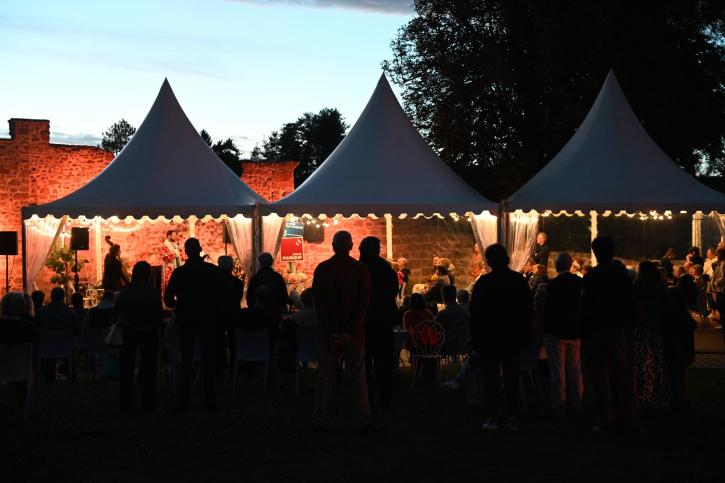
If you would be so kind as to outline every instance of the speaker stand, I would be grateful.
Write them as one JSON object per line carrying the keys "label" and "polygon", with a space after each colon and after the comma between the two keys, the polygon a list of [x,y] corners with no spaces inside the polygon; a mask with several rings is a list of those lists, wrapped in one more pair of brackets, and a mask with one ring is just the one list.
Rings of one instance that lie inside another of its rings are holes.
{"label": "speaker stand", "polygon": [[9,269],[9,257],[6,253],[5,257],[6,267],[6,277],[5,292],[6,294],[10,292]]}
{"label": "speaker stand", "polygon": [[74,250],[75,256],[74,277],[74,287],[76,292],[78,292],[80,288],[79,285],[78,261],[77,250]]}

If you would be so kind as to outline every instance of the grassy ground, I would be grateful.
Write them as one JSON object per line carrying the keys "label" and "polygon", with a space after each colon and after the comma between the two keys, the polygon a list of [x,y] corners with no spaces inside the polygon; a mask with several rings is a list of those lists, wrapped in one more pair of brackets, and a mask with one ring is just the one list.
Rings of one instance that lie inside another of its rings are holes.
{"label": "grassy ground", "polygon": [[311,432],[312,390],[297,398],[292,391],[273,390],[265,398],[257,387],[248,386],[234,396],[229,385],[222,386],[222,412],[210,414],[196,407],[188,414],[175,413],[170,394],[164,394],[165,411],[152,415],[140,412],[122,416],[116,412],[116,385],[82,380],[69,388],[65,382],[38,388],[34,418],[29,425],[22,422],[11,391],[0,386],[0,482],[43,480],[87,482],[124,481],[214,481],[355,482],[394,481],[580,481],[584,482],[653,481],[691,482],[723,481],[722,449],[725,442],[725,370],[691,369],[692,415],[685,419],[663,414],[644,417],[646,433],[637,437],[591,436],[580,421],[530,415],[525,429],[519,433],[488,434],[480,431],[481,413],[464,405],[462,394],[431,390],[421,386],[399,389],[395,413],[374,413],[379,432],[365,436],[340,431],[320,434]]}

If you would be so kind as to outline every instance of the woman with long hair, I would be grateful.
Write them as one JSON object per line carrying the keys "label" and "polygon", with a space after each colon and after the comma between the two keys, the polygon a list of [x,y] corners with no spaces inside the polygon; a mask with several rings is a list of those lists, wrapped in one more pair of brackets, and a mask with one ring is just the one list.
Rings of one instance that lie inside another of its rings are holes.
{"label": "woman with long hair", "polygon": [[129,277],[124,263],[121,257],[121,249],[120,245],[113,243],[110,235],[106,235],[105,240],[110,246],[109,251],[104,260],[104,268],[102,282],[103,287],[105,291],[116,292],[129,283]]}
{"label": "woman with long hair", "polygon": [[640,411],[663,408],[670,404],[670,395],[669,382],[666,376],[662,331],[664,318],[667,314],[667,293],[665,284],[656,265],[648,260],[640,263],[637,277],[634,283],[634,290],[637,303],[637,317],[634,330],[635,401]]}

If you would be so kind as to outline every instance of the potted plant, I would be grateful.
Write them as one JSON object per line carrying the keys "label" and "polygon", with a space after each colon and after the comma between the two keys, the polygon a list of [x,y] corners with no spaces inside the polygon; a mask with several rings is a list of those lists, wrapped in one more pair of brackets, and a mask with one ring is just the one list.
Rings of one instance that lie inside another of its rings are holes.
{"label": "potted plant", "polygon": [[[75,252],[61,243],[58,243],[50,253],[46,261],[45,266],[56,274],[49,280],[55,284],[60,285],[65,289],[68,299],[75,290],[73,283],[75,272]],[[90,261],[86,259],[79,259],[77,268],[78,272]]]}

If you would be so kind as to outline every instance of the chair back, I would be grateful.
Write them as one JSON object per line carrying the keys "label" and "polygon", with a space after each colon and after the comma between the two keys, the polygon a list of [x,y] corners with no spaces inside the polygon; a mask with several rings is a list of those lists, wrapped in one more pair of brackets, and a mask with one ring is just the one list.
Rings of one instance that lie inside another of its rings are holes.
{"label": "chair back", "polygon": [[27,381],[31,379],[32,369],[32,343],[25,343],[23,344],[17,344],[8,346],[0,344],[0,383],[16,382]]}
{"label": "chair back", "polygon": [[109,328],[89,327],[84,338],[84,342],[88,352],[89,356],[103,356],[116,354],[116,348],[108,346],[106,343],[106,338],[110,329]]}
{"label": "chair back", "polygon": [[297,353],[296,360],[300,362],[319,362],[319,331],[316,329],[298,327],[296,330],[296,339]]}
{"label": "chair back", "polygon": [[433,320],[429,320],[418,323],[414,326],[410,332],[410,336],[412,344],[413,354],[421,356],[436,356],[440,354],[446,339],[446,333],[444,327],[439,323]]}
{"label": "chair back", "polygon": [[47,358],[67,358],[72,357],[74,346],[74,342],[73,329],[69,329],[51,330],[38,330],[38,357],[42,359]]}
{"label": "chair back", "polygon": [[88,310],[88,328],[106,328],[112,326],[112,312],[110,308],[106,309],[95,307]]}
{"label": "chair back", "polygon": [[270,339],[268,330],[253,330],[235,329],[236,355],[236,361],[259,362],[264,362],[269,360],[270,356]]}

